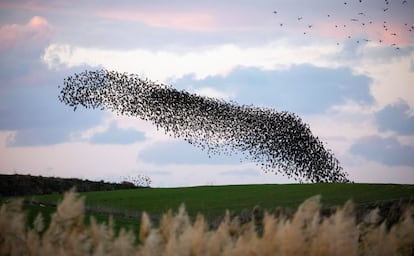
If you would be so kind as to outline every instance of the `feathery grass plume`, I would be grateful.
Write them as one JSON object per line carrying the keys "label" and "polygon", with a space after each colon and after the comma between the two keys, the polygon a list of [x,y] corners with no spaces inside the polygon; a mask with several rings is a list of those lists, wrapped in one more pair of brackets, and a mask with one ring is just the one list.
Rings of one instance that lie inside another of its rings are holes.
{"label": "feathery grass plume", "polygon": [[150,234],[151,228],[151,224],[149,216],[146,212],[143,212],[142,216],[141,217],[141,223],[139,235],[140,241],[145,241],[148,237]]}
{"label": "feathery grass plume", "polygon": [[[310,247],[310,255],[357,255],[358,247],[358,232],[355,221],[354,206],[352,202],[348,200],[342,209],[337,209],[335,213],[328,218],[323,219],[322,221],[315,226],[314,231],[316,231],[313,235]],[[328,243],[325,241],[331,241]]]}
{"label": "feathery grass plume", "polygon": [[26,218],[25,214],[21,210],[22,204],[22,200],[13,200],[9,202],[2,205],[0,209],[0,255],[22,255],[27,254],[27,250],[25,242],[26,240]]}
{"label": "feathery grass plume", "polygon": [[42,231],[43,231],[45,227],[44,223],[44,219],[41,213],[38,213],[36,217],[33,222],[33,229],[27,231],[27,241],[28,251],[32,252],[33,251],[40,251],[40,235]]}
{"label": "feathery grass plume", "polygon": [[43,245],[46,253],[50,255],[57,251],[64,250],[64,251],[81,252],[82,248],[77,245],[86,245],[81,241],[85,239],[84,214],[84,198],[78,196],[74,189],[64,194],[64,199],[57,207],[57,212],[52,217],[50,226],[44,235],[44,239],[43,240],[48,242]]}
{"label": "feathery grass plume", "polygon": [[0,211],[0,255],[414,255],[414,206],[407,207],[400,219],[389,228],[378,216],[378,210],[371,211],[357,225],[354,203],[348,202],[342,207],[338,207],[329,215],[321,214],[320,196],[311,197],[300,205],[296,212],[291,216],[280,211],[275,214],[264,212],[262,232],[257,232],[254,219],[243,225],[237,217],[231,218],[229,210],[217,229],[209,229],[205,219],[200,213],[192,223],[182,204],[177,213],[173,214],[171,210],[163,215],[159,227],[152,227],[148,213],[142,213],[142,222],[139,234],[140,244],[136,244],[134,235],[129,231],[122,229],[117,236],[114,232],[111,217],[107,224],[98,223],[92,217],[89,225],[84,225],[84,199],[71,190],[59,204],[46,231],[41,214],[37,216],[31,229],[27,224],[25,215],[22,210],[22,202],[14,200],[1,206]]}
{"label": "feathery grass plume", "polygon": [[392,254],[397,255],[403,255],[414,254],[414,206],[410,206],[404,213],[401,220],[391,228],[390,232],[387,235],[387,239],[386,239],[388,247],[392,250]]}

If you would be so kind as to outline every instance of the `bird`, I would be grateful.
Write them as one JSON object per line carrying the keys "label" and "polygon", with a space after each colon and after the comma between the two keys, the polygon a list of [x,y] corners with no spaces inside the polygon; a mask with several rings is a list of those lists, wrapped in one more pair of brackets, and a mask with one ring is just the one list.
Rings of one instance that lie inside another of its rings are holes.
{"label": "bird", "polygon": [[[354,12],[353,17],[348,17],[349,21],[360,23],[355,25],[361,26],[359,28],[355,26],[351,22],[346,22],[341,24],[335,23],[332,24],[333,28],[338,29],[342,28],[344,30],[340,33],[350,33],[347,35],[345,34],[343,39],[357,38],[354,33],[369,34],[374,34],[370,33],[366,29],[374,30],[379,28],[375,25],[382,25],[383,31],[389,34],[394,36],[398,36],[395,29],[395,24],[393,21],[392,25],[389,20],[383,19],[382,22],[384,24],[377,24],[373,17],[381,18],[377,14],[373,14],[374,10],[369,12],[361,8],[362,6]],[[391,8],[398,7],[395,5],[391,5],[389,0],[384,0],[385,5],[381,6],[380,5],[376,12],[385,13],[383,14],[391,12]],[[411,33],[414,31],[414,26],[406,22],[402,22],[398,25],[406,27],[405,31]],[[378,43],[382,44],[384,39],[372,38],[367,38],[365,39],[359,39],[357,43],[373,41],[380,42]],[[326,14],[325,19],[326,22],[336,16],[335,13],[330,12]],[[343,5],[349,7],[354,7],[352,3],[353,2],[345,1],[344,0]],[[305,17],[302,15],[293,15],[296,16],[297,21],[303,21]],[[305,35],[310,34],[309,31],[304,29],[301,34]],[[400,4],[407,4],[409,0],[401,0]],[[314,25],[308,24],[308,29],[312,29]],[[358,0],[359,4],[363,2],[362,0]],[[356,29],[360,29],[361,31],[357,33]],[[280,23],[280,27],[284,26],[283,23]],[[376,31],[377,34],[381,33],[380,31]]]}
{"label": "bird", "polygon": [[142,79],[136,75],[104,70],[78,72],[64,80],[64,85],[58,98],[63,103],[75,109],[80,105],[89,108],[105,108],[113,111],[120,115],[134,116],[152,123],[157,129],[162,129],[198,148],[210,154],[228,154],[236,151],[246,153],[246,159],[253,161],[262,168],[263,172],[275,172],[300,180],[304,179],[313,182],[349,182],[348,175],[342,168],[339,162],[331,151],[327,150],[317,136],[313,135],[308,125],[302,122],[301,118],[294,113],[251,106],[240,105],[234,102],[228,102],[198,95],[179,90],[147,79]]}

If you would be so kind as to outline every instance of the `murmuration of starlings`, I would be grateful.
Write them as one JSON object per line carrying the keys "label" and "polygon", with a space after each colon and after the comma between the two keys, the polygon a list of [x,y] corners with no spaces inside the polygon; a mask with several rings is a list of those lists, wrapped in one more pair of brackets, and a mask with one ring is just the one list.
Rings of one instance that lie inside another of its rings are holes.
{"label": "murmuration of starlings", "polygon": [[107,109],[120,115],[133,116],[150,122],[158,128],[164,129],[167,134],[183,139],[189,143],[204,150],[209,154],[226,154],[241,153],[246,160],[254,162],[265,172],[275,172],[301,182],[349,182],[348,175],[343,169],[331,150],[325,149],[323,142],[313,135],[308,125],[302,122],[301,118],[295,114],[285,111],[276,111],[272,109],[243,105],[214,98],[196,95],[183,90],[178,90],[164,84],[140,78],[138,75],[105,70],[96,70],[77,73],[64,79],[64,84],[60,92],[59,101],[75,109],[78,107]]}

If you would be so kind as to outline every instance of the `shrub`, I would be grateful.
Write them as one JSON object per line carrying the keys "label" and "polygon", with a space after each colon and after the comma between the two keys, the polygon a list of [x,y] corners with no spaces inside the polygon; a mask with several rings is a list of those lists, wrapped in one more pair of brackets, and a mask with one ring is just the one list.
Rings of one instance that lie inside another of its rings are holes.
{"label": "shrub", "polygon": [[320,196],[311,197],[303,203],[291,217],[282,213],[272,214],[265,212],[262,221],[263,230],[257,233],[254,219],[244,224],[237,218],[231,218],[229,211],[217,229],[209,229],[206,220],[200,213],[192,223],[183,206],[179,207],[178,213],[173,214],[171,210],[164,214],[158,227],[153,227],[145,211],[142,215],[141,227],[138,236],[141,243],[136,243],[134,234],[123,229],[116,235],[113,230],[113,223],[111,217],[107,224],[99,224],[92,217],[89,226],[84,225],[84,198],[72,191],[66,193],[64,199],[58,206],[49,226],[45,229],[42,216],[38,215],[33,224],[33,228],[29,228],[21,207],[22,201],[15,200],[2,205],[0,211],[0,255],[7,255],[412,255],[414,251],[414,207],[408,207],[400,219],[388,229],[383,221],[379,221],[378,210],[374,210],[365,216],[360,223],[356,223],[355,210],[352,202],[348,202],[328,216],[321,214]]}

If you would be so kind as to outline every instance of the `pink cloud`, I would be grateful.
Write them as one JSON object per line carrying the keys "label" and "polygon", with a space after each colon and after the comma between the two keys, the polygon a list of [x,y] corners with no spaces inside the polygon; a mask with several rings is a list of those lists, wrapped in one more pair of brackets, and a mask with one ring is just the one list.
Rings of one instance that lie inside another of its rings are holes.
{"label": "pink cloud", "polygon": [[23,25],[17,24],[8,24],[0,27],[0,51],[9,50],[18,47],[25,47],[35,46],[47,42],[50,38],[52,34],[52,27],[45,18],[38,16],[34,16],[28,23]]}
{"label": "pink cloud", "polygon": [[211,12],[206,11],[190,13],[189,12],[169,11],[146,12],[122,10],[118,10],[114,11],[104,11],[97,14],[98,16],[111,19],[124,20],[141,22],[151,27],[162,28],[166,28],[190,31],[211,31],[220,29],[220,26],[216,16]]}

